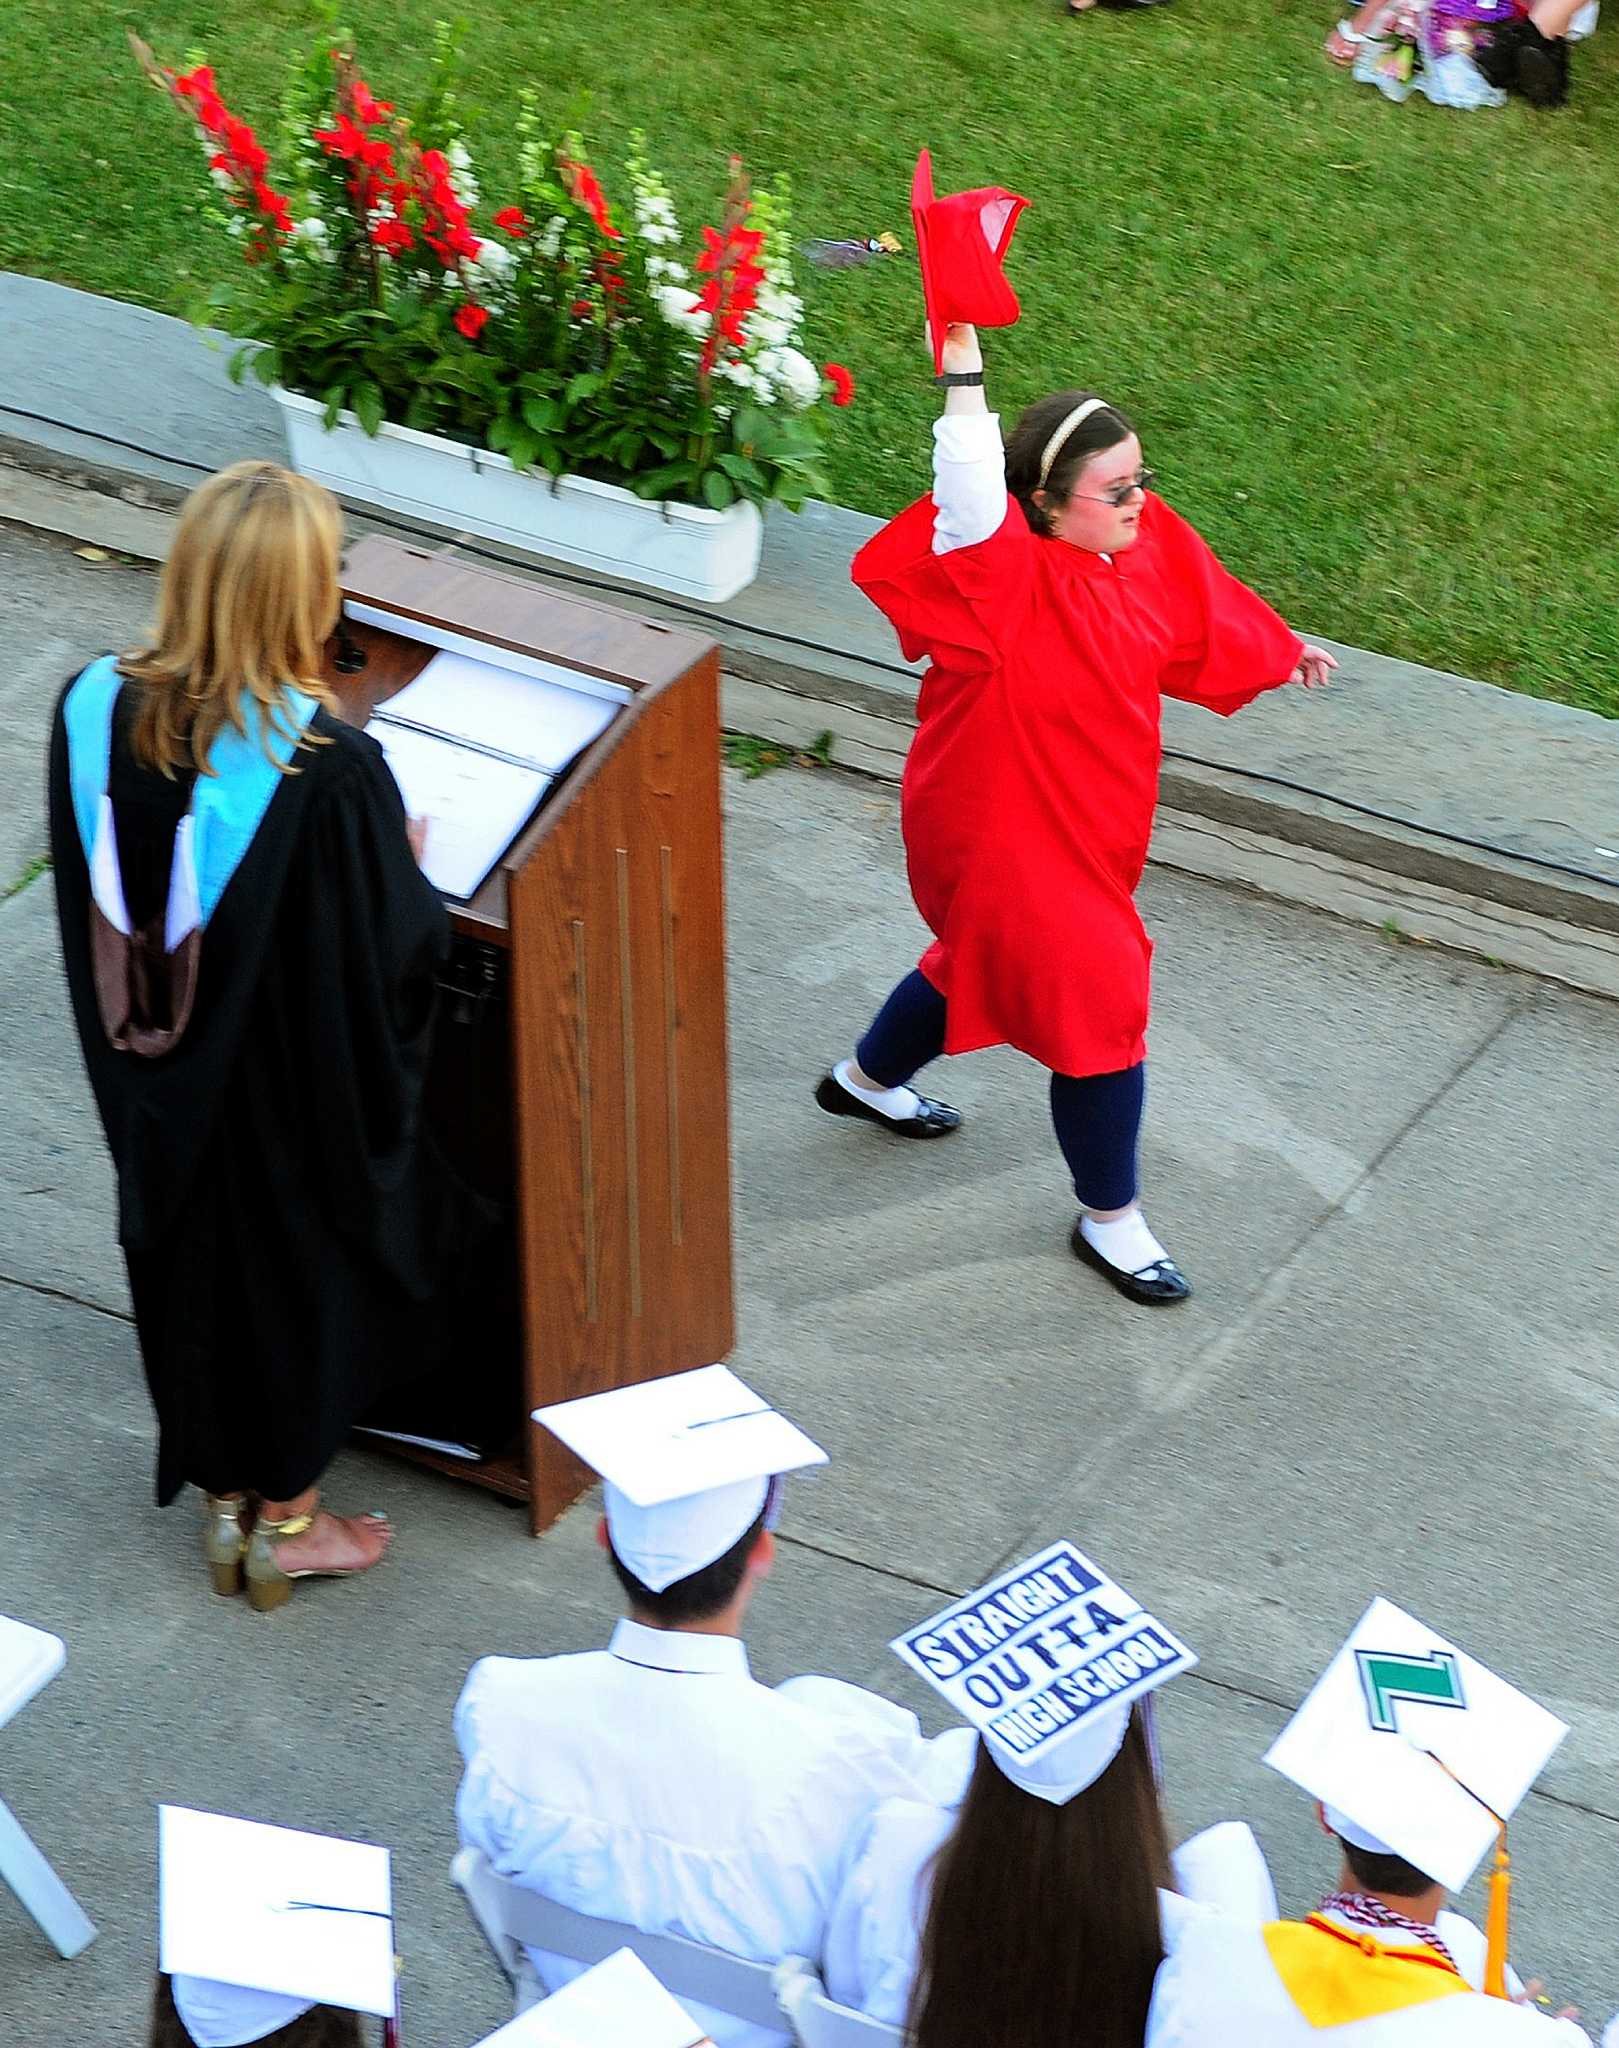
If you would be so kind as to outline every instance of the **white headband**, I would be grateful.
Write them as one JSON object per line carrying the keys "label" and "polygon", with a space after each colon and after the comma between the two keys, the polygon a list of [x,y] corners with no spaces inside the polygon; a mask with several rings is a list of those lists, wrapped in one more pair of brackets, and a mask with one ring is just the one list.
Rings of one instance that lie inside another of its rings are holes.
{"label": "white headband", "polygon": [[1083,402],[1069,413],[1049,439],[1043,452],[1038,473],[1037,488],[1044,488],[1054,461],[1070,434],[1087,418],[1097,411],[1106,408],[1107,402],[1100,398],[1092,398]]}

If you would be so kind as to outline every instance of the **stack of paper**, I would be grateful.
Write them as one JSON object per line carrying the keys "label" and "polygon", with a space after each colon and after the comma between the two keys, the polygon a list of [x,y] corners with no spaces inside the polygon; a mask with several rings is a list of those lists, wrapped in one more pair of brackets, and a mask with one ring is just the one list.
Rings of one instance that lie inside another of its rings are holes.
{"label": "stack of paper", "polygon": [[440,892],[463,901],[471,898],[535,811],[550,784],[603,732],[620,708],[612,701],[567,686],[568,670],[555,666],[552,677],[523,674],[452,652],[439,652],[416,680],[377,709],[367,729],[382,746],[410,814],[428,821],[423,870]]}

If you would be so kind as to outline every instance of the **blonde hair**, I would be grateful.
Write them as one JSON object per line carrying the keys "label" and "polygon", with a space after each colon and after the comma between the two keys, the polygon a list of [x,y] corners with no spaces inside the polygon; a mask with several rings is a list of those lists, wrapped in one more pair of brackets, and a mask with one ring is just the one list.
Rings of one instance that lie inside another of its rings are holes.
{"label": "blonde hair", "polygon": [[297,687],[330,708],[332,697],[321,678],[323,645],[338,621],[341,517],[336,501],[324,487],[269,461],[240,461],[207,480],[187,498],[160,582],[155,624],[149,642],[119,658],[120,673],[143,687],[130,736],[136,762],[172,777],[186,763],[207,774],[210,746],[227,722],[246,737],[245,705],[250,698],[260,707],[259,732],[268,750],[273,730],[296,735],[287,692]]}

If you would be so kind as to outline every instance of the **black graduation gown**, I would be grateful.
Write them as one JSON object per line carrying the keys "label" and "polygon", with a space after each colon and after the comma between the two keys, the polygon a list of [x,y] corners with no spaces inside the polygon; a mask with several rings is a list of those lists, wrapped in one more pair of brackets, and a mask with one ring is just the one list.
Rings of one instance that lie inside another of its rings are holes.
{"label": "black graduation gown", "polygon": [[[316,1481],[351,1427],[383,1396],[443,1363],[451,1334],[450,1273],[494,1216],[444,1165],[422,1129],[421,1103],[433,1032],[437,970],[449,946],[448,916],[410,851],[403,802],[376,742],[318,709],[307,730],[320,744],[301,747],[203,932],[194,1008],[178,1045],[156,1059],[113,1050],[101,1021],[91,970],[89,872],[69,789],[66,734],[59,702],[49,751],[51,840],[63,953],[76,1024],[117,1178],[120,1243],[126,1256],[140,1346],[159,1426],[157,1498],[166,1505],[184,1484],[288,1499]],[[137,686],[124,685],[115,710],[110,789],[128,911],[137,926],[162,907],[175,831],[190,789],[134,764],[126,741]]]}

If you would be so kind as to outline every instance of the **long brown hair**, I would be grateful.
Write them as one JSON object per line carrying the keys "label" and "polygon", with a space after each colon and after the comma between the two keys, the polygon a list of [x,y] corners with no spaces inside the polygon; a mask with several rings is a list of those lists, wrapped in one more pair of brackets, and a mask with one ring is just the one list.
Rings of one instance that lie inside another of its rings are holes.
{"label": "long brown hair", "polygon": [[1168,1842],[1145,1733],[1134,1712],[1119,1753],[1091,1787],[1060,1807],[1021,1790],[998,1766],[982,1742],[957,1825],[936,1859],[908,2022],[913,2048],[1142,2048],[1154,1979],[1163,1956],[1158,1891],[1171,1885]]}
{"label": "long brown hair", "polygon": [[335,499],[322,486],[268,461],[243,461],[209,478],[187,498],[160,581],[154,630],[147,643],[119,658],[119,671],[141,687],[130,742],[136,762],[171,777],[186,764],[206,773],[209,748],[227,722],[245,735],[247,700],[259,705],[261,732],[268,743],[271,728],[296,732],[285,693],[295,687],[330,705],[322,675],[322,647],[338,620],[341,519]]}

